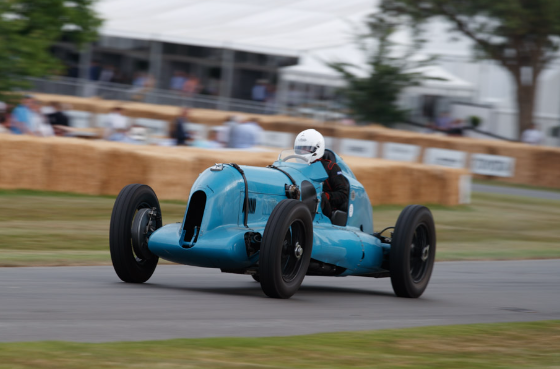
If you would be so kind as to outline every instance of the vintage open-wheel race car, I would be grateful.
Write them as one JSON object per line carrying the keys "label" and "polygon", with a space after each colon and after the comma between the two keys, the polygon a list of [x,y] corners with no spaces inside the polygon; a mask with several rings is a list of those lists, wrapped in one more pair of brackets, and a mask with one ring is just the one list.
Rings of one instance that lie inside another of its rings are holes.
{"label": "vintage open-wheel race car", "polygon": [[396,296],[414,298],[419,297],[427,287],[433,268],[436,249],[436,235],[433,217],[429,209],[419,205],[409,205],[402,211],[390,236],[383,236],[388,229],[374,233],[372,207],[364,188],[341,158],[329,149],[325,151],[324,157],[338,164],[351,188],[347,204],[334,212],[330,218],[322,214],[320,203],[322,186],[328,175],[320,162],[311,163],[293,150],[283,150],[274,164],[267,167],[239,166],[235,164],[217,164],[201,173],[192,187],[183,221],[162,226],[162,215],[159,202],[153,190],[148,185],[132,184],[122,189],[115,202],[110,223],[110,249],[113,266],[121,280],[131,283],[144,283],[151,277],[160,258],[176,263],[209,268],[218,268],[223,272],[249,275],[259,282],[264,293],[272,298],[289,298],[297,292],[306,275],[335,276],[390,277]]}

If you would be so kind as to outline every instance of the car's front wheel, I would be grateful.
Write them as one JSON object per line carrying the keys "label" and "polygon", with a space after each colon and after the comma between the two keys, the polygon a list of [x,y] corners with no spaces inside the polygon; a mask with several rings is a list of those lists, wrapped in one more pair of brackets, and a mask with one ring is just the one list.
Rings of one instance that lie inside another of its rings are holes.
{"label": "car's front wheel", "polygon": [[268,296],[274,298],[289,298],[297,292],[307,272],[311,256],[313,239],[312,218],[307,206],[298,200],[287,199],[280,202],[274,209],[267,222],[262,239],[259,264],[259,278],[263,292]]}
{"label": "car's front wheel", "polygon": [[154,231],[162,226],[161,210],[159,202],[153,190],[148,185],[132,184],[123,188],[116,199],[111,216],[109,241],[111,258],[114,269],[119,278],[125,282],[134,283],[142,283],[147,281],[152,275],[158,263],[158,257],[150,252],[148,248],[148,238]]}
{"label": "car's front wheel", "polygon": [[436,245],[436,237],[434,220],[432,214],[428,208],[418,205],[412,205],[406,207],[401,213],[396,224],[391,244],[390,257],[390,274],[392,286],[395,293],[398,297],[416,298],[422,295],[426,288],[431,276],[435,259]]}

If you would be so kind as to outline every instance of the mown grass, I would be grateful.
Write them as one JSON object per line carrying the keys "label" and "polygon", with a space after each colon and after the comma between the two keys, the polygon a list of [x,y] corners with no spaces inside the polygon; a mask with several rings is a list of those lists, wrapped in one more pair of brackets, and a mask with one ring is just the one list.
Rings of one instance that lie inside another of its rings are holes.
{"label": "mown grass", "polygon": [[560,320],[530,323],[487,324],[358,332],[333,333],[291,337],[187,339],[141,342],[120,342],[99,344],[60,342],[0,343],[0,368],[62,368],[289,368],[458,368],[559,368],[560,361]]}
{"label": "mown grass", "polygon": [[[0,266],[55,265],[86,265],[111,263],[108,248],[108,235],[109,223],[114,197],[106,197],[30,191],[5,191],[0,191]],[[549,258],[560,258],[560,202],[547,200],[491,194],[474,193],[472,205],[455,207],[431,206],[436,221],[438,241],[437,260],[499,260]],[[394,225],[403,206],[383,206],[374,208],[374,223],[376,231]],[[162,201],[163,223],[177,222],[182,220],[186,204],[179,201]]]}

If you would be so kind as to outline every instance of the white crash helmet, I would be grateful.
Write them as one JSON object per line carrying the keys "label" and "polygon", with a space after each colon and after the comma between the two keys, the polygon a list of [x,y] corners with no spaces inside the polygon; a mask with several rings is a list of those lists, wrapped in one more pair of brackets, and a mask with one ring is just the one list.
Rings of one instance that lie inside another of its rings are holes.
{"label": "white crash helmet", "polygon": [[306,158],[308,162],[311,163],[323,157],[325,150],[325,142],[324,138],[321,133],[313,129],[309,129],[299,133],[295,140],[294,147],[295,154]]}

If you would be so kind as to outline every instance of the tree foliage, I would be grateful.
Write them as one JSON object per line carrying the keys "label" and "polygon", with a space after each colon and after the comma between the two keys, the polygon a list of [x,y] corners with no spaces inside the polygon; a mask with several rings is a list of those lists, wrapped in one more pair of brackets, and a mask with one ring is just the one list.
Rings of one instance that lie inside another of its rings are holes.
{"label": "tree foliage", "polygon": [[59,62],[49,52],[50,47],[64,35],[65,39],[80,45],[86,42],[93,41],[97,35],[97,29],[101,25],[101,21],[96,15],[92,7],[93,0],[76,0],[72,1],[56,0],[0,0],[0,100],[11,100],[14,95],[9,93],[29,87],[25,77],[30,76],[41,76],[57,72],[60,67]]}
{"label": "tree foliage", "polygon": [[398,107],[398,100],[402,90],[408,87],[418,85],[425,77],[418,69],[433,62],[433,58],[418,60],[414,58],[414,54],[420,49],[423,42],[420,38],[413,38],[413,44],[406,46],[397,44],[390,39],[398,29],[398,24],[386,17],[373,14],[368,18],[367,25],[368,32],[359,36],[357,41],[361,49],[366,53],[367,59],[366,70],[358,70],[358,66],[348,63],[329,63],[330,66],[342,74],[347,83],[346,87],[341,91],[346,100],[352,116],[359,122],[371,122],[389,125],[406,120],[407,111]]}
{"label": "tree foliage", "polygon": [[497,1],[479,0],[382,0],[381,5],[382,14],[416,25],[421,24],[433,18],[444,19],[450,26],[450,30],[461,34],[474,41],[476,57],[492,59],[498,62],[511,73],[517,87],[517,99],[519,114],[519,125],[520,133],[532,123],[535,93],[539,75],[555,56],[559,48],[560,26],[560,0],[501,0]]}

